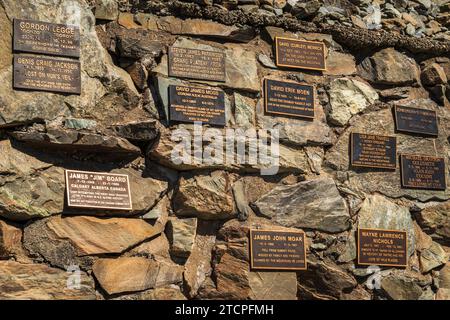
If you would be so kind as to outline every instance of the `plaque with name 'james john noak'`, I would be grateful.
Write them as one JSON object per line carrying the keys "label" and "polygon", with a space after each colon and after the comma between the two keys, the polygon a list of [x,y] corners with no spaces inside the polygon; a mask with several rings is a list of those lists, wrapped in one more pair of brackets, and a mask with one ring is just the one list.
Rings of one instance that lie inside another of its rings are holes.
{"label": "plaque with name 'james john noak'", "polygon": [[306,244],[305,233],[301,231],[295,232],[264,230],[250,230],[250,242],[251,264],[251,269],[268,270],[306,270],[307,266],[306,257]]}
{"label": "plaque with name 'james john noak'", "polygon": [[395,169],[397,160],[396,153],[396,137],[370,134],[355,133],[351,133],[351,165],[355,167],[380,168],[387,169]]}
{"label": "plaque with name 'james john noak'", "polygon": [[446,171],[444,158],[440,157],[433,157],[421,155],[402,154],[400,157],[401,169],[401,181],[404,188],[424,189],[435,190],[446,190]]}
{"label": "plaque with name 'james john noak'", "polygon": [[53,58],[47,58],[25,55],[14,55],[14,76],[13,85],[14,89],[22,89],[44,91],[75,94],[80,94],[81,90],[81,74],[80,63],[77,61]]}
{"label": "plaque with name 'james john noak'", "polygon": [[130,187],[128,175],[97,172],[70,170],[65,170],[67,201],[68,207],[91,208],[97,208],[119,210],[132,210],[132,205]]}
{"label": "plaque with name 'james john noak'", "polygon": [[42,54],[71,57],[80,58],[80,28],[76,26],[43,22],[41,21],[30,20],[14,19],[14,26],[13,49],[17,51]]}
{"label": "plaque with name 'james john noak'", "polygon": [[395,106],[394,109],[395,113],[395,117],[396,129],[400,132],[414,133],[418,134],[436,136],[438,135],[438,128],[437,115],[435,111],[417,108],[406,107],[400,106]]}
{"label": "plaque with name 'james john noak'", "polygon": [[285,67],[305,69],[316,70],[322,71],[326,70],[325,44],[323,42],[291,39],[292,38],[275,37],[276,65],[279,67]]}

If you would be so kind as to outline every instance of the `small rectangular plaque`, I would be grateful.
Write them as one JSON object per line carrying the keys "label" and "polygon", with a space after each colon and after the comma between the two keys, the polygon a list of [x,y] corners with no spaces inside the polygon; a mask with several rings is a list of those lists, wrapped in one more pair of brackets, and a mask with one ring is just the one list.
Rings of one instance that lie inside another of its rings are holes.
{"label": "small rectangular plaque", "polygon": [[290,82],[265,79],[265,110],[267,114],[284,115],[308,118],[314,118],[315,95],[313,86],[298,84],[294,82]]}
{"label": "small rectangular plaque", "polygon": [[170,47],[168,55],[169,76],[174,77],[197,79],[202,80],[224,82],[226,81],[225,66],[225,54],[222,52],[193,49],[177,47]]}
{"label": "small rectangular plaque", "polygon": [[401,154],[400,158],[401,166],[401,174],[402,186],[406,188],[411,188],[435,190],[446,190],[446,171],[444,158],[418,155]]}
{"label": "small rectangular plaque", "polygon": [[401,132],[405,132],[421,134],[425,135],[438,136],[438,131],[437,116],[435,111],[423,109],[399,106],[395,106],[395,115],[396,129]]}
{"label": "small rectangular plaque", "polygon": [[379,168],[388,169],[396,169],[396,137],[369,134],[351,133],[351,165],[357,167]]}
{"label": "small rectangular plaque", "polygon": [[66,180],[67,201],[68,207],[95,208],[122,210],[132,210],[131,194],[128,175],[96,172],[65,170]]}
{"label": "small rectangular plaque", "polygon": [[250,230],[251,269],[272,270],[306,270],[307,266],[306,259],[306,254],[305,233],[300,231],[298,232],[271,231],[267,230]]}
{"label": "small rectangular plaque", "polygon": [[170,85],[169,87],[170,109],[170,120],[174,121],[189,122],[201,121],[208,124],[225,126],[225,97],[223,91],[204,88]]}
{"label": "small rectangular plaque", "polygon": [[23,89],[76,94],[80,94],[81,90],[81,74],[80,63],[77,61],[53,58],[46,58],[24,55],[14,55],[14,89]]}
{"label": "small rectangular plaque", "polygon": [[276,65],[280,67],[285,67],[306,69],[315,70],[326,70],[325,47],[324,42],[300,40],[280,37],[275,38],[276,49],[275,47],[276,55]]}
{"label": "small rectangular plaque", "polygon": [[13,49],[17,51],[42,54],[54,55],[80,58],[80,28],[76,26],[50,23],[40,21],[28,20],[14,19],[14,32]]}
{"label": "small rectangular plaque", "polygon": [[407,233],[405,231],[374,229],[368,229],[358,228],[358,265],[365,265],[391,266],[400,267],[407,267],[407,254],[408,250],[407,239]]}

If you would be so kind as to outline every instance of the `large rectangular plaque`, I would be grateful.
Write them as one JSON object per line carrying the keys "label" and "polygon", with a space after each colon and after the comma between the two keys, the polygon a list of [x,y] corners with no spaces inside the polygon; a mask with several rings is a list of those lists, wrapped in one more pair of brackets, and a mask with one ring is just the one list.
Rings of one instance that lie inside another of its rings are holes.
{"label": "large rectangular plaque", "polygon": [[263,230],[250,230],[251,269],[271,270],[306,270],[307,266],[306,259],[306,254],[305,233],[300,231],[298,232],[273,231]]}
{"label": "large rectangular plaque", "polygon": [[298,84],[294,82],[290,82],[265,79],[265,111],[267,114],[284,115],[308,118],[314,118],[315,95],[313,86]]}
{"label": "large rectangular plaque", "polygon": [[408,248],[406,231],[375,229],[368,229],[358,228],[358,247],[357,252],[359,265],[371,265],[386,266],[407,267],[407,256]]}
{"label": "large rectangular plaque", "polygon": [[66,180],[67,201],[68,207],[93,208],[97,208],[121,210],[131,210],[132,206],[131,195],[128,175],[85,171],[65,170]]}
{"label": "large rectangular plaque", "polygon": [[355,133],[351,133],[351,165],[355,167],[380,168],[387,169],[395,169],[397,160],[396,155],[396,137],[369,134]]}
{"label": "large rectangular plaque", "polygon": [[65,93],[80,94],[81,90],[81,74],[80,63],[77,61],[52,58],[45,58],[26,55],[14,55],[14,89],[23,89]]}
{"label": "large rectangular plaque", "polygon": [[404,132],[414,133],[426,135],[437,136],[438,134],[438,129],[437,116],[435,111],[423,109],[399,106],[395,106],[394,109],[395,113],[395,117],[396,127],[397,131]]}
{"label": "large rectangular plaque", "polygon": [[276,55],[276,65],[280,67],[286,67],[316,70],[326,70],[325,47],[324,42],[300,40],[280,37],[276,37],[275,39],[276,49],[275,47]]}
{"label": "large rectangular plaque", "polygon": [[17,51],[71,57],[80,57],[80,30],[77,26],[49,23],[40,21],[28,20],[14,19],[14,32],[13,49]]}
{"label": "large rectangular plaque", "polygon": [[419,155],[402,154],[400,157],[401,167],[401,174],[402,186],[406,188],[428,189],[433,190],[446,190],[446,171],[444,158]]}
{"label": "large rectangular plaque", "polygon": [[191,122],[200,121],[208,124],[225,126],[225,97],[223,91],[204,88],[170,85],[169,87],[170,109],[170,120],[172,121]]}
{"label": "large rectangular plaque", "polygon": [[178,47],[169,47],[168,60],[169,76],[174,77],[197,79],[202,80],[224,82],[226,81],[225,66],[225,54],[222,52],[193,49]]}

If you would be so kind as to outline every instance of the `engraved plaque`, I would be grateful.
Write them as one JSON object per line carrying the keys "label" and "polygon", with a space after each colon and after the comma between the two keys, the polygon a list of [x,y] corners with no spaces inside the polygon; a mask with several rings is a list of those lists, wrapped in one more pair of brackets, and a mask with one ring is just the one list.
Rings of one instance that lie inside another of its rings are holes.
{"label": "engraved plaque", "polygon": [[17,51],[71,57],[80,57],[80,31],[79,27],[70,25],[58,24],[29,20],[14,19],[14,32],[13,49]]}
{"label": "engraved plaque", "polygon": [[407,251],[408,253],[407,234],[405,231],[374,229],[368,229],[358,228],[358,247],[357,251],[358,255],[358,265],[365,265],[391,266],[402,267],[407,267]]}
{"label": "engraved plaque", "polygon": [[325,53],[325,46],[323,42],[301,40],[277,37],[275,39],[276,49],[275,47],[276,55],[276,65],[280,67],[286,67],[306,69],[317,70],[326,70]]}
{"label": "engraved plaque", "polygon": [[121,210],[132,210],[132,205],[129,181],[128,175],[85,171],[65,170],[66,181],[67,203],[69,207],[92,208],[97,208]]}
{"label": "engraved plaque", "polygon": [[435,111],[423,109],[407,107],[395,106],[395,115],[396,129],[401,132],[407,132],[420,134],[427,135],[438,136],[438,131],[437,116]]}
{"label": "engraved plaque", "polygon": [[355,167],[381,168],[388,169],[396,169],[396,137],[376,135],[371,134],[351,133],[351,165]]}
{"label": "engraved plaque", "polygon": [[265,110],[267,114],[282,115],[309,118],[314,118],[315,95],[313,86],[305,85],[301,85],[294,82],[290,82],[265,79]]}
{"label": "engraved plaque", "polygon": [[304,232],[291,232],[279,231],[257,230],[250,230],[251,269],[271,270],[306,270],[307,266],[306,259],[306,253],[305,236]]}
{"label": "engraved plaque", "polygon": [[37,57],[25,55],[14,55],[14,89],[23,89],[44,91],[65,93],[80,94],[81,90],[81,76],[80,63],[77,61]]}
{"label": "engraved plaque", "polygon": [[202,80],[224,82],[226,81],[225,66],[225,54],[221,52],[175,47],[170,47],[168,55],[169,76],[174,77],[197,79]]}
{"label": "engraved plaque", "polygon": [[406,188],[411,188],[435,190],[446,190],[446,171],[444,158],[419,155],[402,154],[400,157],[401,167],[401,174],[402,186]]}
{"label": "engraved plaque", "polygon": [[169,85],[170,111],[170,120],[172,121],[191,122],[200,121],[208,124],[225,126],[225,103],[224,92],[222,91],[205,88]]}

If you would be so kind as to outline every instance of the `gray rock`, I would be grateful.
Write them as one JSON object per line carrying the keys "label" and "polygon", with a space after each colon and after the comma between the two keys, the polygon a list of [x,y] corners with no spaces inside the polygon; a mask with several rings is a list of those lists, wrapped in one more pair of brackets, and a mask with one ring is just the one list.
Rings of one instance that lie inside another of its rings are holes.
{"label": "gray rock", "polygon": [[184,258],[188,258],[192,250],[196,234],[197,226],[197,218],[192,218],[178,219],[174,217],[169,219],[167,226],[167,230],[168,238],[171,244],[171,253],[172,255]]}

